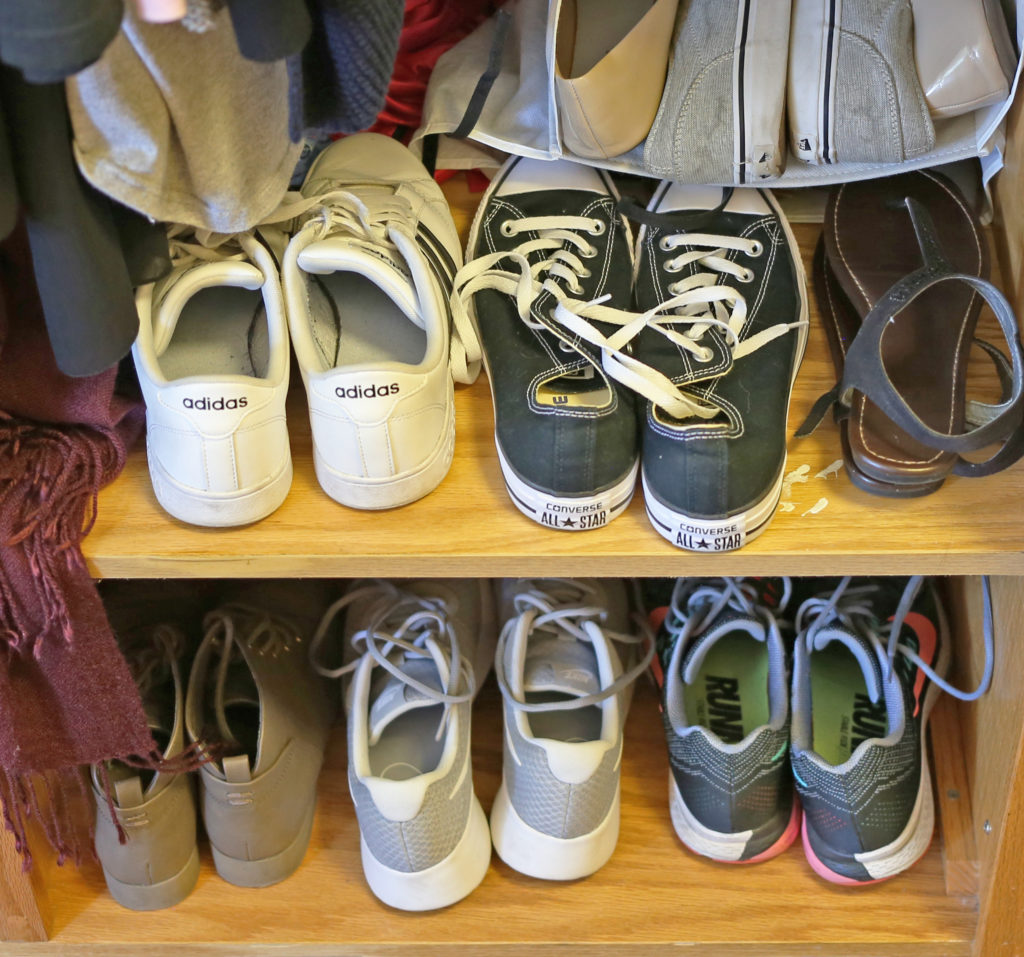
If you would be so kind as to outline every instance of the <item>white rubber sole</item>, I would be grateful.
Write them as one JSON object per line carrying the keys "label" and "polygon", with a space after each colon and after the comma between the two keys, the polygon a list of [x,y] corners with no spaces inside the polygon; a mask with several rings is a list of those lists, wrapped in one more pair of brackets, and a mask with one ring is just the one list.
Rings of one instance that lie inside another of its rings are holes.
{"label": "white rubber sole", "polygon": [[152,485],[158,502],[172,517],[190,524],[206,527],[234,527],[253,523],[270,515],[285,501],[292,483],[293,469],[290,457],[285,463],[281,471],[260,486],[229,493],[216,493],[200,491],[183,486],[172,478],[153,455],[148,457]]}
{"label": "white rubber sole", "polygon": [[478,886],[486,874],[490,860],[490,836],[486,817],[475,794],[471,802],[469,819],[465,830],[453,851],[444,859],[426,870],[415,872],[403,872],[387,867],[375,858],[364,839],[360,840],[362,864],[366,880],[374,894],[385,904],[406,911],[425,911],[446,907],[464,898]]}
{"label": "white rubber sole", "polygon": [[588,876],[601,868],[612,856],[618,840],[620,816],[620,796],[618,788],[611,807],[602,823],[590,833],[569,839],[556,838],[536,830],[522,820],[511,803],[503,779],[491,813],[491,834],[495,850],[506,864],[527,876],[551,880],[574,880]]}
{"label": "white rubber sole", "polygon": [[[659,501],[649,492],[646,475],[642,478],[647,515],[655,529],[667,540],[681,549],[698,552],[724,552],[739,549],[763,533],[774,515],[781,495],[787,460],[785,455],[777,478],[766,495],[748,509],[723,519],[706,519],[689,515],[671,508]],[[778,216],[792,254],[800,305],[800,320],[807,324],[809,316],[806,276],[799,247],[789,222],[773,194],[767,189],[762,194]],[[794,330],[797,340],[797,348],[792,370],[787,403],[787,422],[794,384],[804,357],[808,336],[808,328],[806,324]]]}
{"label": "white rubber sole", "polygon": [[199,856],[197,848],[193,846],[188,860],[184,866],[177,874],[159,883],[143,885],[131,884],[120,881],[104,869],[104,876],[110,893],[121,906],[136,911],[149,911],[167,908],[178,904],[189,895],[197,883],[200,866]]}
{"label": "white rubber sole", "polygon": [[227,856],[218,850],[211,841],[211,850],[217,872],[222,879],[237,886],[248,887],[265,887],[278,883],[291,875],[301,863],[309,843],[315,809],[315,800],[310,802],[298,834],[289,845],[277,854],[258,860],[243,860]]}
{"label": "white rubber sole", "polygon": [[563,531],[586,531],[605,526],[627,508],[634,493],[640,462],[636,461],[629,473],[612,487],[590,495],[572,496],[560,496],[534,488],[523,481],[507,463],[495,436],[496,448],[503,477],[512,502],[524,515],[547,528]]}
{"label": "white rubber sole", "polygon": [[719,832],[708,828],[694,817],[683,800],[671,771],[668,776],[670,814],[672,823],[678,837],[693,852],[715,860],[733,862],[740,861],[753,834],[751,830],[732,833]]}
{"label": "white rubber sole", "polygon": [[785,460],[778,477],[768,494],[748,510],[724,519],[704,519],[687,515],[663,504],[649,490],[645,473],[642,477],[647,515],[655,529],[667,540],[681,549],[698,552],[720,552],[736,550],[759,536],[767,527],[775,512],[781,493],[785,471]]}
{"label": "white rubber sole", "polygon": [[324,491],[334,500],[345,506],[365,510],[378,510],[399,507],[414,502],[436,489],[448,473],[453,459],[455,440],[455,421],[454,404],[449,404],[444,435],[425,462],[418,468],[400,475],[369,479],[338,472],[328,465],[314,444],[314,465],[317,478]]}

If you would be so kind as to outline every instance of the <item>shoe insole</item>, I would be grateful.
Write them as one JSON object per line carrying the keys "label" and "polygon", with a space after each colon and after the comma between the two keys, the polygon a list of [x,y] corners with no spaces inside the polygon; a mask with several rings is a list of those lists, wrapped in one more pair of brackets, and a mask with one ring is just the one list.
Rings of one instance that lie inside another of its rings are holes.
{"label": "shoe insole", "polygon": [[837,765],[844,763],[861,742],[869,738],[883,737],[888,733],[887,714],[884,699],[876,705],[870,701],[861,667],[848,649],[837,641],[832,643],[812,655],[810,670],[812,737],[812,749],[830,764]]}
{"label": "shoe insole", "polygon": [[370,280],[358,273],[338,272],[316,277],[308,287],[313,338],[320,356],[322,372],[335,367],[368,363],[399,363],[416,365],[422,362],[426,354],[427,343],[426,332],[411,321],[386,293]]}
{"label": "shoe insole", "polygon": [[[626,36],[654,4],[655,0],[575,0],[575,41],[572,47],[571,61],[563,67],[566,78],[574,78],[586,74]],[[569,28],[574,25],[566,23]]]}
{"label": "shoe insole", "polygon": [[[592,705],[586,707],[555,711],[528,713],[527,717],[530,730],[534,737],[556,740],[571,743],[601,740],[603,715],[600,706]],[[576,696],[558,692],[528,692],[525,697],[528,704],[570,700]]]}
{"label": "shoe insole", "polygon": [[191,297],[184,306],[167,349],[159,358],[161,370],[169,380],[195,375],[220,375],[229,374],[265,377],[269,362],[269,340],[262,292],[235,287],[214,287],[201,290]]}
{"label": "shoe insole", "polygon": [[685,707],[688,724],[707,727],[726,744],[738,744],[752,731],[767,724],[770,718],[768,691],[769,657],[767,646],[744,633],[720,637],[706,654],[693,684],[686,688]]}
{"label": "shoe insole", "polygon": [[593,367],[587,366],[582,369],[541,382],[538,386],[535,394],[538,405],[572,408],[605,408],[612,402],[612,394],[603,377],[596,375]]}
{"label": "shoe insole", "polygon": [[439,740],[435,740],[439,722],[443,719],[443,705],[433,705],[416,709],[398,716],[387,725],[378,742],[369,746],[369,760],[370,772],[373,776],[394,780],[405,780],[436,769],[441,759],[444,748],[444,736]]}

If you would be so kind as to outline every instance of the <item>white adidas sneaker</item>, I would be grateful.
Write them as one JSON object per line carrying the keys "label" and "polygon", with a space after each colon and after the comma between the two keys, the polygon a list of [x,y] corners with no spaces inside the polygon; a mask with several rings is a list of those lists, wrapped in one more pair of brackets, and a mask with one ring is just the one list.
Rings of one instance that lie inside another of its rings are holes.
{"label": "white adidas sneaker", "polygon": [[[450,364],[452,279],[463,262],[458,235],[444,196],[419,160],[401,143],[379,134],[363,133],[332,143],[313,163],[301,193],[316,201],[288,246],[282,272],[292,340],[307,391],[317,477],[327,494],[344,505],[371,510],[410,503],[432,491],[447,474],[455,447],[453,366],[461,381],[473,381],[463,362]],[[456,357],[462,354],[456,338]]]}
{"label": "white adidas sneaker", "polygon": [[210,248],[185,227],[170,228],[173,269],[168,278],[140,287],[135,295],[141,327],[132,351],[146,406],[148,463],[156,497],[166,511],[182,521],[204,526],[237,526],[262,519],[281,505],[291,486],[292,468],[285,413],[290,361],[287,322],[275,256],[251,233],[237,234]]}

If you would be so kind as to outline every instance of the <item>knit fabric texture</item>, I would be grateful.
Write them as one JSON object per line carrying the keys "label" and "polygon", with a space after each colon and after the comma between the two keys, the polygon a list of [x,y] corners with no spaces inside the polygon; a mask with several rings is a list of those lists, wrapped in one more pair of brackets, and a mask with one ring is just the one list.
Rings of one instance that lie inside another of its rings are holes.
{"label": "knit fabric texture", "polygon": [[303,53],[288,59],[290,137],[295,142],[325,133],[351,133],[365,129],[373,124],[384,103],[396,57],[403,20],[403,0],[308,0],[313,22],[312,36]]}

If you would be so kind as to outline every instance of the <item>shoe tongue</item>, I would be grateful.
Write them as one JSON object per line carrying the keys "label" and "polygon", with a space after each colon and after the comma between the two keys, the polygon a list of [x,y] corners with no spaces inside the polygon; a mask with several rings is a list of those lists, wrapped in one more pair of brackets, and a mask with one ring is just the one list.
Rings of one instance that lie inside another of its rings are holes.
{"label": "shoe tongue", "polygon": [[408,267],[396,250],[391,247],[351,237],[334,236],[311,243],[300,251],[297,258],[298,265],[305,272],[318,275],[327,275],[338,272],[358,273],[369,279],[391,299],[413,323],[425,329],[425,321],[421,314],[417,293]]}
{"label": "shoe tongue", "polygon": [[821,628],[814,636],[813,650],[821,651],[833,642],[839,642],[847,647],[855,657],[862,671],[870,700],[874,703],[878,702],[883,681],[881,663],[874,647],[867,639],[843,626]]}
{"label": "shoe tongue", "polygon": [[[369,716],[369,742],[371,746],[377,744],[387,727],[401,716],[415,710],[439,705],[438,701],[381,669],[377,681],[381,682],[379,688],[375,690]],[[400,665],[402,671],[422,684],[442,692],[441,678],[434,662],[421,659],[408,659]]]}
{"label": "shoe tongue", "polygon": [[524,678],[523,689],[525,693],[555,692],[576,696],[584,696],[598,693],[600,689],[598,662],[592,649],[581,642],[565,640],[553,637],[532,638],[524,665]]}
{"label": "shoe tongue", "polygon": [[711,627],[693,641],[687,650],[682,665],[682,678],[687,685],[693,684],[708,653],[721,638],[741,632],[749,635],[755,640],[766,643],[767,637],[764,624],[756,619],[741,614],[721,615]]}
{"label": "shoe tongue", "polygon": [[250,263],[229,259],[201,263],[187,269],[176,278],[162,286],[158,284],[154,290],[154,313],[152,317],[152,333],[154,350],[157,356],[163,355],[169,345],[185,305],[197,293],[203,289],[226,286],[240,287],[251,290],[260,290],[265,280],[260,269]]}

